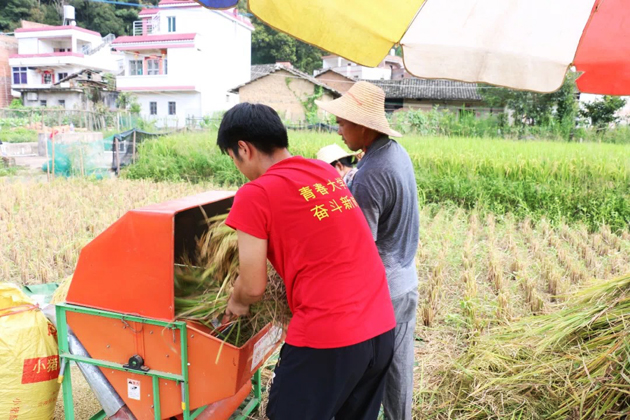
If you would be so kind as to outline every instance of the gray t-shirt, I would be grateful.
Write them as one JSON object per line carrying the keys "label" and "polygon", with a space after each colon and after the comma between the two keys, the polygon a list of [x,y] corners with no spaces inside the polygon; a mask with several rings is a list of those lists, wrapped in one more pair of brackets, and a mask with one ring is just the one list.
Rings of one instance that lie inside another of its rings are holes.
{"label": "gray t-shirt", "polygon": [[372,144],[358,165],[358,169],[350,188],[353,195],[364,213],[386,270],[387,278],[392,299],[400,296],[417,287],[418,283],[415,261],[419,238],[419,214],[416,183],[413,165],[409,156],[403,147],[396,142],[386,137],[381,137]]}

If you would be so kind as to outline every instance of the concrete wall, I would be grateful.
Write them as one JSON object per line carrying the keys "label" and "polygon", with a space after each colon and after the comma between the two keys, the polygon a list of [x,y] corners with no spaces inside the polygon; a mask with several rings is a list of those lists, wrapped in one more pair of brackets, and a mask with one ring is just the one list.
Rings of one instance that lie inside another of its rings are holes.
{"label": "concrete wall", "polygon": [[82,93],[78,92],[37,92],[38,100],[26,100],[29,95],[25,92],[23,93],[24,105],[30,107],[39,107],[42,100],[47,100],[46,107],[61,107],[59,100],[65,100],[65,109],[72,110],[86,110],[85,99]]}
{"label": "concrete wall", "polygon": [[11,95],[12,73],[11,67],[9,65],[9,55],[18,53],[18,41],[13,37],[0,35],[0,108],[7,107],[13,99]]}
{"label": "concrete wall", "polygon": [[[141,116],[145,119],[151,121],[156,121],[157,127],[181,127],[185,126],[187,117],[192,116],[198,118],[202,116],[201,111],[201,94],[197,92],[174,92],[152,93],[144,93],[140,92],[135,94],[141,107]],[[172,101],[176,103],[176,115],[168,115],[168,102]],[[150,102],[156,102],[157,108],[157,115],[150,115]]]}
{"label": "concrete wall", "polygon": [[499,108],[490,109],[485,103],[477,101],[444,101],[422,100],[416,100],[404,99],[402,109],[406,110],[411,109],[419,109],[425,111],[431,111],[434,107],[438,107],[443,110],[445,109],[457,112],[465,107],[465,108],[476,112],[477,117],[490,114],[491,109],[493,114],[501,113],[503,110]]}
{"label": "concrete wall", "polygon": [[0,144],[0,155],[9,156],[9,157],[16,156],[21,156],[38,155],[38,143],[34,142],[28,142],[26,143],[6,143]]}
{"label": "concrete wall", "polygon": [[[304,98],[313,95],[315,85],[308,80],[296,78],[293,74],[283,70],[280,70],[268,75],[240,88],[239,92],[240,102],[249,102],[265,104],[275,109],[283,119],[289,120],[294,122],[306,120],[305,110],[299,98]],[[321,101],[328,101],[333,99],[332,93],[325,91]],[[326,116],[325,112],[320,110],[319,114],[322,119]]]}

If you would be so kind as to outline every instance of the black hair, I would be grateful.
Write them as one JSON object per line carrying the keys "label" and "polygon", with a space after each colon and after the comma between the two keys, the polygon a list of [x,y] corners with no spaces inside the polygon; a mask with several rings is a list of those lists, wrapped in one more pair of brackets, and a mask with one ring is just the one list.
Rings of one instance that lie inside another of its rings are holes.
{"label": "black hair", "polygon": [[288,138],[287,131],[279,116],[273,108],[262,104],[241,103],[228,110],[223,118],[218,131],[217,144],[222,152],[227,154],[228,150],[232,150],[234,154],[238,157],[238,140],[246,141],[265,154],[270,154],[276,150],[288,147]]}
{"label": "black hair", "polygon": [[355,162],[355,157],[353,156],[347,156],[330,163],[334,167],[338,161],[341,164],[346,167],[351,168],[354,166]]}

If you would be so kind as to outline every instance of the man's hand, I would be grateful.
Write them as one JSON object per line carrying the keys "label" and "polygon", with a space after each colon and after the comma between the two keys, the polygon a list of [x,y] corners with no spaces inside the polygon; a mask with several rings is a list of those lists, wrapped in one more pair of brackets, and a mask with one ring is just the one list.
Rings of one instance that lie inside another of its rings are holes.
{"label": "man's hand", "polygon": [[232,319],[236,317],[245,316],[249,314],[249,309],[250,305],[239,303],[235,298],[233,293],[229,298],[225,314],[222,319],[222,325],[229,323]]}
{"label": "man's hand", "polygon": [[239,269],[240,273],[234,284],[234,288],[226,309],[226,313],[222,321],[223,325],[235,317],[248,315],[250,305],[261,300],[264,294],[267,281],[267,240],[254,237],[237,229],[239,256]]}

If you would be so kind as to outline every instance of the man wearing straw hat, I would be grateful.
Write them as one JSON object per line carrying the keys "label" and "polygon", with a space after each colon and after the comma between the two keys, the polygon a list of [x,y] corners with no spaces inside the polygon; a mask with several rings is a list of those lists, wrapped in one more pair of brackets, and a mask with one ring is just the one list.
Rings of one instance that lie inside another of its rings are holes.
{"label": "man wearing straw hat", "polygon": [[320,108],[336,116],[339,127],[339,133],[350,150],[365,152],[351,186],[351,190],[366,218],[384,264],[396,319],[394,359],[387,375],[383,402],[386,418],[393,420],[411,420],[412,413],[414,348],[414,335],[418,294],[418,282],[415,261],[419,237],[419,215],[416,183],[413,165],[405,149],[389,137],[400,137],[401,134],[391,129],[387,120],[384,108],[385,96],[383,90],[373,84],[361,81],[354,84],[341,98],[328,102],[315,101]]}

